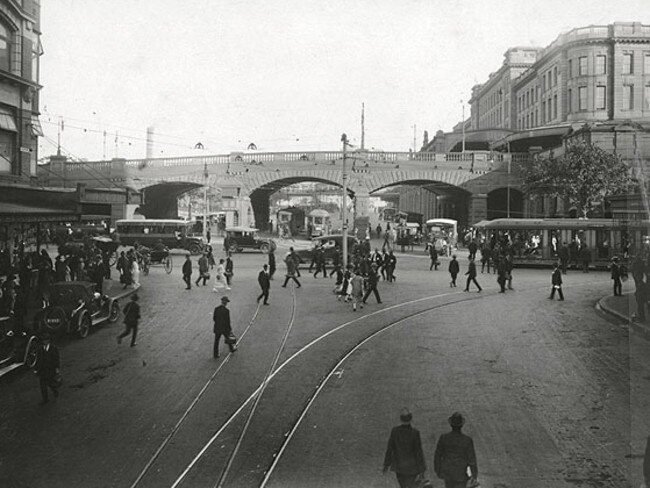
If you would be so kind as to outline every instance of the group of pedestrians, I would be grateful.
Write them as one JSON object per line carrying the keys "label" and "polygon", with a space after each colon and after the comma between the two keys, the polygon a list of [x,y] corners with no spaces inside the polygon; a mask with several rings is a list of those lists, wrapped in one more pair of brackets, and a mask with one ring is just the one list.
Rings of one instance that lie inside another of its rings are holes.
{"label": "group of pedestrians", "polygon": [[[234,263],[229,252],[226,258],[220,258],[215,270],[211,264],[209,252],[203,252],[197,261],[198,269],[198,276],[194,283],[198,288],[201,284],[205,287],[211,278],[210,270],[214,269],[215,273],[213,288],[214,293],[224,290],[231,290],[232,280],[234,273]],[[193,264],[191,256],[188,254],[183,264],[182,271],[182,277],[186,286],[185,290],[192,290],[192,284]]]}
{"label": "group of pedestrians", "polygon": [[[443,480],[446,488],[465,488],[478,486],[478,469],[473,439],[462,432],[462,428],[465,423],[463,415],[455,411],[448,420],[451,427],[451,431],[440,436],[436,448],[434,456],[434,470],[437,477]],[[389,469],[396,473],[397,480],[400,488],[413,488],[433,485],[426,479],[427,466],[421,440],[420,432],[411,425],[413,416],[409,410],[405,408],[400,413],[400,425],[395,427],[391,431],[383,463],[383,472],[386,473]]]}

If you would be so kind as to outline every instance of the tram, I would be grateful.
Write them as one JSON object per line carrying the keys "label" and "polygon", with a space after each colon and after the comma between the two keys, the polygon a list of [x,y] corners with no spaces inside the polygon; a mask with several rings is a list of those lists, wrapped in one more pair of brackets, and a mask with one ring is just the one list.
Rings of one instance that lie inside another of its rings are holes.
{"label": "tram", "polygon": [[569,249],[570,261],[574,266],[578,265],[579,257],[587,253],[590,259],[590,267],[607,268],[612,258],[617,256],[625,260],[647,247],[650,220],[578,219],[497,219],[489,221],[482,221],[474,225],[480,240],[493,247],[497,244],[509,243],[514,249],[513,263],[517,266],[550,266],[557,262],[559,249],[565,242]]}
{"label": "tram", "polygon": [[278,232],[282,235],[281,230],[285,233],[285,237],[298,235],[304,231],[305,227],[305,213],[303,209],[291,206],[280,210],[277,213]]}

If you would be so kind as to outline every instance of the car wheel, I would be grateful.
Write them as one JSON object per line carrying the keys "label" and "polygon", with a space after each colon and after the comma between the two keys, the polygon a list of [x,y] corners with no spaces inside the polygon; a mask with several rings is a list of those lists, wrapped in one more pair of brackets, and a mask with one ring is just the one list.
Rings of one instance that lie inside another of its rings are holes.
{"label": "car wheel", "polygon": [[264,253],[268,253],[269,251],[269,245],[268,243],[264,243],[260,245],[260,251]]}
{"label": "car wheel", "polygon": [[39,347],[38,341],[36,337],[31,337],[27,345],[25,353],[24,362],[25,365],[30,368],[34,368],[36,364],[38,355],[38,345]]}
{"label": "car wheel", "polygon": [[172,271],[172,260],[171,256],[167,256],[167,257],[163,259],[163,262],[164,268],[167,274],[170,274]]}
{"label": "car wheel", "polygon": [[79,318],[77,333],[80,338],[87,338],[91,325],[91,318],[87,312],[82,312]]}
{"label": "car wheel", "polygon": [[44,315],[43,322],[47,330],[51,332],[57,332],[61,330],[64,326],[66,322],[66,315],[64,310],[60,307],[55,307],[47,311]]}
{"label": "car wheel", "polygon": [[120,313],[120,309],[118,304],[115,300],[111,305],[108,320],[109,322],[114,323],[118,320]]}
{"label": "car wheel", "polygon": [[201,246],[195,243],[194,243],[190,245],[188,249],[191,254],[195,255],[201,253]]}

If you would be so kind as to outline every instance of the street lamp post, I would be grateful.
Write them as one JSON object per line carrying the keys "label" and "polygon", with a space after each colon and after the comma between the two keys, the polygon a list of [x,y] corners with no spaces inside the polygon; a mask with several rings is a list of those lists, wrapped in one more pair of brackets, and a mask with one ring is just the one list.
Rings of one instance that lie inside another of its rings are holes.
{"label": "street lamp post", "polygon": [[[204,196],[203,226],[202,237],[207,244],[207,225],[208,203],[208,179],[207,160],[204,160]],[[205,146],[199,141],[193,148],[203,150]]]}
{"label": "street lamp post", "polygon": [[348,260],[348,246],[347,237],[348,233],[347,214],[347,182],[346,159],[346,152],[348,143],[346,134],[342,134],[341,139],[343,148],[342,178],[342,249],[343,257],[342,255],[343,268],[344,272],[347,268]]}
{"label": "street lamp post", "polygon": [[510,146],[508,142],[507,146],[508,150],[508,167],[507,188],[507,218],[511,218],[510,209],[510,188],[511,184],[510,180],[511,176],[511,161]]}

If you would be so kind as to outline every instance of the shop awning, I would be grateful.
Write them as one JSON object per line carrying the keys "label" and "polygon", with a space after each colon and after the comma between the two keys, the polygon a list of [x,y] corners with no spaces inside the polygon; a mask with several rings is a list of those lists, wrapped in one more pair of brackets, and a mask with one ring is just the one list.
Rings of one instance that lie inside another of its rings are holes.
{"label": "shop awning", "polygon": [[31,125],[32,135],[42,137],[44,136],[41,124],[39,119],[37,115],[32,114],[31,119]]}
{"label": "shop awning", "polygon": [[12,203],[0,202],[0,223],[13,223],[17,224],[31,222],[36,222],[77,221],[79,217],[74,210],[59,209]]}
{"label": "shop awning", "polygon": [[17,132],[17,127],[14,115],[8,110],[0,107],[0,129],[15,132]]}

